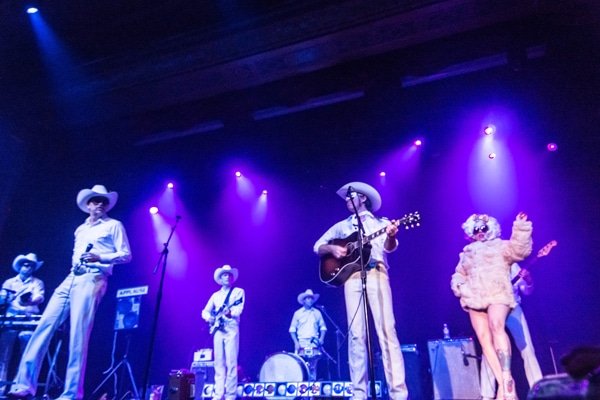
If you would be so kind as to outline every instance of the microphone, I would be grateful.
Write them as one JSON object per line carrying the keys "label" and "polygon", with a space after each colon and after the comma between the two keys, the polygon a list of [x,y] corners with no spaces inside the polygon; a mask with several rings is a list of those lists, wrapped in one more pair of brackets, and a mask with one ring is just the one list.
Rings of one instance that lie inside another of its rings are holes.
{"label": "microphone", "polygon": [[469,366],[469,362],[466,353],[465,353],[463,348],[461,348],[461,352],[463,360],[463,365],[465,366]]}
{"label": "microphone", "polygon": [[[88,253],[93,247],[93,244],[92,243],[88,243],[88,245],[87,245],[85,250],[84,253]],[[83,259],[83,256],[82,258],[81,256],[80,261],[82,264],[85,263]]]}
{"label": "microphone", "polygon": [[321,310],[325,309],[325,306],[323,305],[314,305],[315,307],[321,309]]}
{"label": "microphone", "polygon": [[353,198],[356,194],[356,193],[352,186],[348,186],[347,192],[346,195],[347,198]]}

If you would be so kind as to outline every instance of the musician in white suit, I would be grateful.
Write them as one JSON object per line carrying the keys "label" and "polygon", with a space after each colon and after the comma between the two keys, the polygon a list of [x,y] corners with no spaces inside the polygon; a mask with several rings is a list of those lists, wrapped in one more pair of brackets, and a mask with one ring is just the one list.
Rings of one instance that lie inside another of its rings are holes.
{"label": "musician in white suit", "polygon": [[[371,240],[371,259],[367,266],[366,289],[369,303],[382,354],[383,364],[390,400],[405,400],[408,396],[405,375],[404,361],[396,331],[391,289],[388,274],[387,254],[396,250],[398,243],[396,236],[398,228],[394,222],[384,218],[378,218],[373,215],[381,206],[381,196],[374,187],[362,182],[351,182],[338,189],[337,194],[346,201],[346,206],[351,216],[335,224],[318,239],[314,246],[314,251],[320,256],[331,254],[338,260],[348,255],[346,247],[329,243],[334,239],[344,239],[357,231],[358,222],[355,215],[355,207],[367,235],[385,228],[385,234]],[[353,400],[364,400],[368,397],[367,386],[367,361],[366,334],[362,297],[362,288],[361,271],[356,271],[343,283],[349,333],[348,339],[350,376],[353,384]]]}
{"label": "musician in white suit", "polygon": [[237,268],[232,268],[229,264],[216,269],[214,273],[214,279],[217,284],[221,285],[221,289],[212,294],[202,312],[202,318],[210,324],[214,335],[214,362],[215,380],[213,400],[235,400],[238,381],[237,364],[239,349],[239,328],[240,316],[243,310],[245,293],[243,289],[232,286],[238,277],[239,272]]}
{"label": "musician in white suit", "polygon": [[[44,262],[38,260],[37,254],[32,253],[25,255],[18,255],[14,260],[11,267],[18,274],[12,278],[8,279],[3,283],[0,292],[0,307],[6,307],[5,312],[5,316],[9,318],[14,316],[29,317],[35,314],[39,314],[39,309],[38,305],[44,301],[45,289],[43,281],[33,276],[33,273],[39,269]],[[32,334],[30,331],[19,331],[11,329],[2,329],[2,324],[0,320],[0,381],[6,381],[10,362],[17,343],[21,352],[24,350]],[[0,394],[4,393],[4,385],[0,383]]]}

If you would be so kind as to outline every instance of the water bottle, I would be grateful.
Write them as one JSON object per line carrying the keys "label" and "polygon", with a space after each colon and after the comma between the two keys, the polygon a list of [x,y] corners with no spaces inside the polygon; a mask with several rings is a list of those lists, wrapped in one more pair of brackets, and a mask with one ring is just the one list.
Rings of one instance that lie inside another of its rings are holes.
{"label": "water bottle", "polygon": [[447,324],[445,322],[443,325],[443,339],[447,340],[450,339],[450,332]]}

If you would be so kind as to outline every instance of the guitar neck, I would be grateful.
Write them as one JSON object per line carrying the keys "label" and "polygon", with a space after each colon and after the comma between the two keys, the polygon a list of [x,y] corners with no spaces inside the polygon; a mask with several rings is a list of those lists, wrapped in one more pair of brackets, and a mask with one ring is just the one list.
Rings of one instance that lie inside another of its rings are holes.
{"label": "guitar neck", "polygon": [[367,244],[368,243],[374,239],[380,236],[386,232],[386,227],[384,227],[377,231],[376,231],[369,235],[364,236],[363,240],[363,244]]}

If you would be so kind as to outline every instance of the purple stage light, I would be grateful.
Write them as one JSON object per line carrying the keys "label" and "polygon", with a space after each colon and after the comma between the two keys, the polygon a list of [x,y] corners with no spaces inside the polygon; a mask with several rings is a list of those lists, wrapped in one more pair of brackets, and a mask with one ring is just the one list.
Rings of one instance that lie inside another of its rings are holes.
{"label": "purple stage light", "polygon": [[381,171],[379,174],[380,177],[384,177],[386,176],[386,172],[385,171]]}
{"label": "purple stage light", "polygon": [[487,135],[493,135],[491,134],[495,133],[496,129],[494,125],[489,125],[484,128],[484,134]]}
{"label": "purple stage light", "polygon": [[488,154],[488,158],[491,159],[495,159],[496,157],[496,153],[492,152]]}
{"label": "purple stage light", "polygon": [[262,191],[262,195],[265,196],[269,193],[268,192],[266,189]]}
{"label": "purple stage light", "polygon": [[157,214],[159,210],[158,211],[158,207],[154,206],[152,208],[151,206],[149,210],[150,214],[155,215]]}
{"label": "purple stage light", "polygon": [[243,175],[242,174],[240,171],[236,171],[235,174],[236,177],[239,178]]}
{"label": "purple stage light", "polygon": [[422,146],[423,142],[421,139],[416,139],[413,143],[414,145],[418,147]]}
{"label": "purple stage light", "polygon": [[174,184],[171,182],[170,182],[167,184],[167,188],[172,189],[174,188]]}
{"label": "purple stage light", "polygon": [[551,152],[553,152],[557,151],[558,147],[556,143],[555,143],[552,142],[547,144],[547,150]]}

